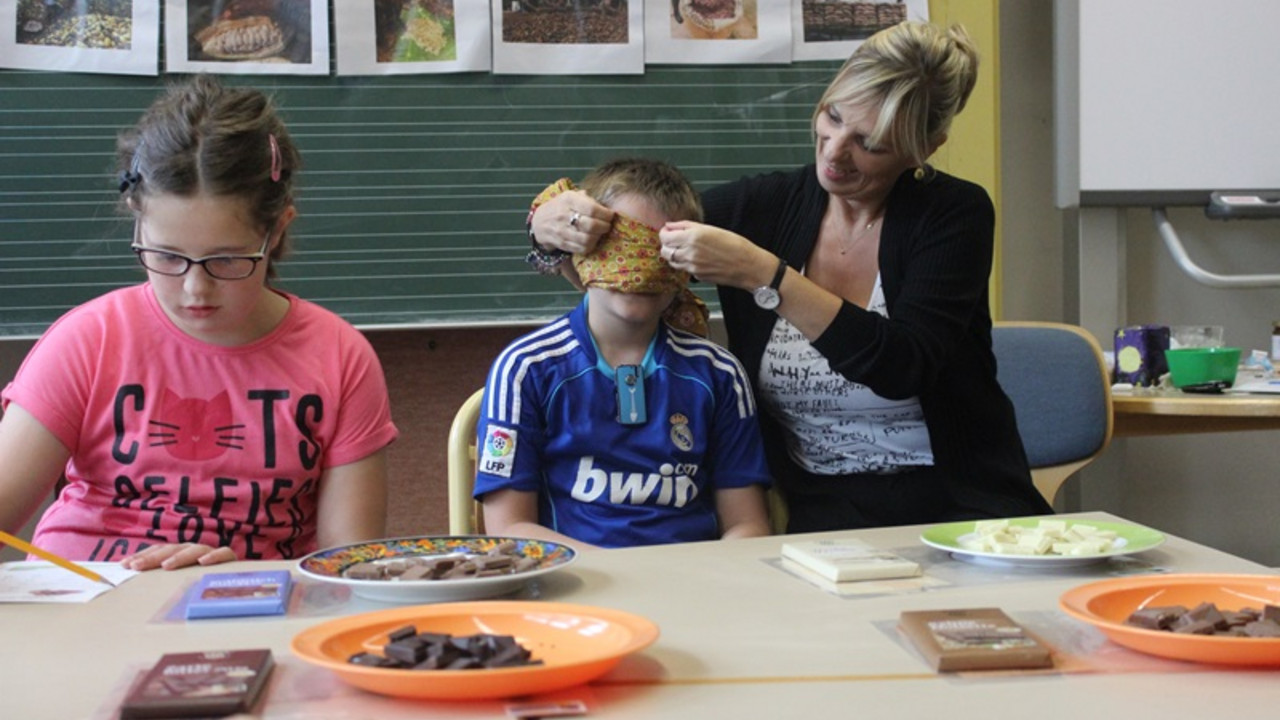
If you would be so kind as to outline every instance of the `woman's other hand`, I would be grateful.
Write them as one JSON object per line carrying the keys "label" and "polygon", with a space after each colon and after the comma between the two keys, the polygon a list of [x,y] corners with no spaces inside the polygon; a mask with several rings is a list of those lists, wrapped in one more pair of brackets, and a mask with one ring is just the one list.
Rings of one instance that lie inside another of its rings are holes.
{"label": "woman's other hand", "polygon": [[230,547],[214,547],[191,543],[153,545],[152,546],[122,560],[121,565],[127,569],[143,571],[161,568],[167,570],[173,570],[194,565],[206,566],[236,561],[238,558]]}
{"label": "woman's other hand", "polygon": [[575,190],[562,193],[539,206],[533,215],[531,229],[539,245],[548,250],[559,250],[573,254],[589,254],[612,225],[615,215],[614,211],[598,203],[584,192]]}
{"label": "woman's other hand", "polygon": [[737,234],[717,227],[690,221],[668,222],[660,231],[662,257],[674,268],[688,272],[700,281],[750,290],[770,283],[778,265],[777,257]]}

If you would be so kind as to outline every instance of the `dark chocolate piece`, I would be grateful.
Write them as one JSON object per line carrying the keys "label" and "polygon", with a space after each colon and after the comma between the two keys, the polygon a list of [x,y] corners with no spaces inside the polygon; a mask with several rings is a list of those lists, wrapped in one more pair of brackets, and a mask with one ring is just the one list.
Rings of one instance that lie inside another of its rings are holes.
{"label": "dark chocolate piece", "polygon": [[1188,610],[1183,606],[1160,606],[1156,607],[1146,607],[1133,612],[1129,617],[1127,623],[1147,629],[1162,630],[1170,628],[1177,619],[1185,614]]}
{"label": "dark chocolate piece", "polygon": [[532,653],[510,635],[481,634],[458,636],[440,633],[417,633],[412,625],[393,630],[388,636],[397,638],[383,645],[383,655],[363,652],[350,656],[349,663],[373,667],[429,670],[441,669],[454,670],[506,667],[526,665],[541,665],[543,661],[531,659]]}
{"label": "dark chocolate piece", "polygon": [[412,665],[422,662],[427,656],[428,648],[426,644],[415,637],[410,637],[386,644],[384,650],[386,656],[406,664]]}
{"label": "dark chocolate piece", "polygon": [[1216,629],[1226,629],[1227,625],[1224,617],[1213,603],[1204,602],[1189,610],[1175,625],[1175,630],[1177,624],[1188,625],[1192,624],[1209,623]]}
{"label": "dark chocolate piece", "polygon": [[1212,603],[1204,602],[1189,610],[1181,606],[1153,607],[1143,608],[1133,612],[1126,621],[1127,624],[1146,629],[1169,631],[1182,634],[1213,635],[1235,637],[1280,637],[1280,622],[1265,618],[1272,617],[1280,618],[1280,606],[1266,605],[1262,611],[1248,606],[1235,611],[1220,610]]}
{"label": "dark chocolate piece", "polygon": [[417,633],[417,628],[413,625],[406,625],[389,632],[388,637],[389,641],[393,642],[415,636]]}
{"label": "dark chocolate piece", "polygon": [[1244,631],[1247,636],[1252,637],[1256,637],[1271,638],[1280,637],[1280,624],[1269,620],[1259,620],[1248,624],[1244,626]]}
{"label": "dark chocolate piece", "polygon": [[1187,620],[1188,616],[1183,616],[1172,628],[1173,633],[1181,634],[1212,635],[1216,632],[1216,625],[1214,621],[1209,619],[1193,620]]}

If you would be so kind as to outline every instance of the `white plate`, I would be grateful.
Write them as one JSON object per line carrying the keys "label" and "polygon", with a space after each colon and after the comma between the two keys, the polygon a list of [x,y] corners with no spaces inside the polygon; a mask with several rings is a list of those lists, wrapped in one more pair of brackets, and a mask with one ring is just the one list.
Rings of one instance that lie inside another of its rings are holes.
{"label": "white plate", "polygon": [[[531,579],[565,567],[576,559],[576,551],[568,545],[540,540],[498,536],[420,536],[369,541],[317,551],[299,560],[299,572],[310,578],[349,587],[355,595],[377,601],[395,603],[422,603],[447,602],[488,598],[515,592]],[[479,578],[424,580],[363,580],[344,577],[343,573],[353,565],[397,558],[485,553],[498,544],[508,540],[516,543],[515,556],[536,558],[541,562],[534,568],[520,573]]]}
{"label": "white plate", "polygon": [[[1083,519],[1075,520],[1064,518],[1068,525],[1081,524],[1116,532],[1117,537],[1111,548],[1102,553],[1084,556],[1042,555],[1011,555],[973,550],[964,547],[964,543],[976,538],[975,521],[965,521],[934,526],[924,531],[920,538],[923,543],[932,547],[950,552],[957,559],[978,564],[1017,567],[1055,568],[1084,566],[1101,562],[1109,558],[1153,549],[1164,542],[1164,535],[1152,529],[1137,525]],[[1010,518],[1009,524],[1025,527],[1036,527],[1044,517]]]}

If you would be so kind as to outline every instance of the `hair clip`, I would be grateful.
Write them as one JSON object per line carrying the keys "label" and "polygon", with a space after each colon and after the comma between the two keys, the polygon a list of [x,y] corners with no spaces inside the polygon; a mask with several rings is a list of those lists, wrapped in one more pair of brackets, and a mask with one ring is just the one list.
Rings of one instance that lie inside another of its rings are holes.
{"label": "hair clip", "polygon": [[135,188],[141,180],[141,175],[130,170],[126,170],[119,173],[119,192],[122,194]]}
{"label": "hair clip", "polygon": [[271,166],[270,177],[273,182],[280,182],[282,170],[281,167],[281,159],[280,152],[277,140],[274,134],[269,134],[269,141],[271,156]]}
{"label": "hair clip", "polygon": [[119,175],[119,192],[122,194],[135,188],[141,182],[142,178],[140,170],[140,153],[136,148],[128,170],[121,171]]}

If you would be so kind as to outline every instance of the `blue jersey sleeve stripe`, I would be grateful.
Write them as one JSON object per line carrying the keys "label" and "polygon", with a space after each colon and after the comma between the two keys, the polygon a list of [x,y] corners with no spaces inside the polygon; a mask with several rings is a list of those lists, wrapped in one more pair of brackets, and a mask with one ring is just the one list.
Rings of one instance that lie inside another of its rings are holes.
{"label": "blue jersey sleeve stripe", "polygon": [[534,342],[526,343],[504,358],[494,380],[495,392],[488,408],[490,417],[506,423],[518,424],[522,404],[521,387],[531,366],[545,360],[567,354],[577,347],[577,339],[570,328],[564,327],[561,332]]}
{"label": "blue jersey sleeve stripe", "polygon": [[503,422],[513,423],[518,422],[520,405],[519,385],[527,370],[531,353],[535,359],[547,357],[545,350],[565,343],[567,338],[570,348],[550,354],[557,355],[572,349],[576,342],[565,318],[516,341],[500,354],[493,366],[493,373],[489,382],[488,405],[485,409],[487,416]]}
{"label": "blue jersey sleeve stripe", "polygon": [[[572,338],[562,344],[545,348],[535,355],[526,355],[522,357],[511,378],[510,398],[509,405],[511,416],[510,422],[518,423],[520,419],[523,399],[521,390],[523,382],[528,373],[531,366],[548,359],[561,356],[571,352],[579,346],[576,338]],[[504,392],[508,391],[504,387]]]}

